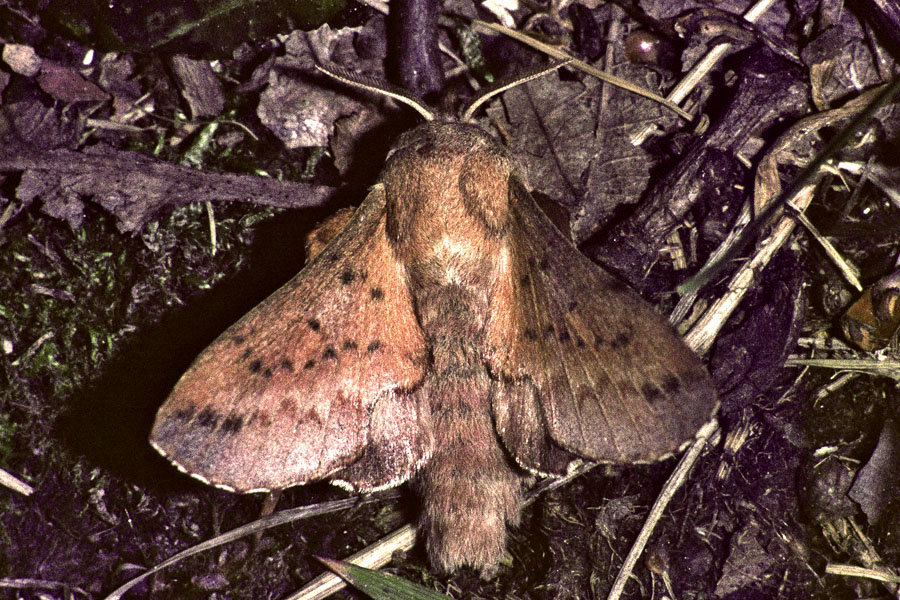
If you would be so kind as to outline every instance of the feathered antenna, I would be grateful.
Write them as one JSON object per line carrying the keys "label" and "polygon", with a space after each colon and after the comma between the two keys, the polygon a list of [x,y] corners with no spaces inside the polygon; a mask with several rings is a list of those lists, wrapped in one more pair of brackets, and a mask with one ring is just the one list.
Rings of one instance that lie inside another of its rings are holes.
{"label": "feathered antenna", "polygon": [[382,80],[358,74],[341,68],[324,66],[316,64],[317,69],[335,79],[349,85],[384,95],[406,104],[414,109],[428,121],[434,120],[435,116],[434,112],[419,99],[399,87]]}
{"label": "feathered antenna", "polygon": [[[413,108],[428,121],[435,120],[435,113],[421,99],[417,98],[401,88],[382,80],[362,75],[337,67],[326,67],[322,65],[316,64],[317,69],[335,79],[349,85],[388,96]],[[547,66],[538,67],[527,73],[510,78],[503,79],[487,87],[471,100],[462,113],[461,120],[466,123],[471,120],[475,111],[491,98],[509,89],[557,70],[574,60],[570,59],[552,63]]]}
{"label": "feathered antenna", "polygon": [[572,61],[574,59],[567,59],[569,60],[557,61],[547,66],[538,67],[530,72],[510,78],[506,78],[494,83],[483,90],[475,97],[470,102],[465,109],[462,114],[461,120],[465,122],[470,121],[475,111],[491,98],[507,90],[526,82],[543,76],[559,69]]}

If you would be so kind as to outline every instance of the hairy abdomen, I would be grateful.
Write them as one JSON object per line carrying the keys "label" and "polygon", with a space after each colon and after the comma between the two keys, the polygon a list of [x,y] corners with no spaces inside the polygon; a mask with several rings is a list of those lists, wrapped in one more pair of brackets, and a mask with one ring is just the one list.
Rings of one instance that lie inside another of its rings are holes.
{"label": "hairy abdomen", "polygon": [[490,410],[491,380],[481,359],[480,343],[483,320],[475,302],[461,289],[444,287],[422,295],[419,299],[420,317],[431,342],[433,367],[425,382],[431,408],[435,453],[416,477],[416,486],[422,501],[421,530],[425,532],[428,552],[434,566],[449,572],[462,565],[469,565],[483,571],[489,570],[504,559],[508,525],[518,524],[520,502],[520,478],[507,457],[495,432]]}

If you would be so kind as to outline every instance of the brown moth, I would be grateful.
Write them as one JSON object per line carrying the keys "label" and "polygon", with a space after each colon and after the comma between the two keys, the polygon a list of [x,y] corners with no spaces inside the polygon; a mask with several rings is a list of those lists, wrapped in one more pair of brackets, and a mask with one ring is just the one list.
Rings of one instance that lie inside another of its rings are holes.
{"label": "brown moth", "polygon": [[[510,153],[477,125],[435,118],[422,104],[393,90],[379,90],[415,106],[430,121],[404,134],[389,155],[378,182],[340,232],[296,276],[221,335],[192,363],[160,410],[150,437],[152,445],[184,472],[217,487],[239,492],[275,490],[324,478],[360,493],[387,488],[410,480],[423,502],[420,524],[432,563],[444,571],[468,565],[489,573],[505,556],[507,528],[518,523],[523,473],[562,474],[574,459],[620,463],[656,460],[679,449],[710,418],[717,404],[715,390],[702,364],[660,315],[634,292],[584,257],[536,206],[522,172]],[[367,88],[380,88],[343,73],[330,73],[343,81]],[[480,104],[506,86],[477,98],[465,113],[465,121]]]}

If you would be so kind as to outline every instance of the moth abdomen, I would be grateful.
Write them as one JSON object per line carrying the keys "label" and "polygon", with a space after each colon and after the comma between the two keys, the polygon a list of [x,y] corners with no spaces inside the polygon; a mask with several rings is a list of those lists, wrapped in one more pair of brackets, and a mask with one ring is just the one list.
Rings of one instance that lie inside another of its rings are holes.
{"label": "moth abdomen", "polygon": [[[425,380],[425,391],[428,395],[435,441],[435,452],[418,474],[414,483],[423,503],[420,525],[425,532],[428,551],[433,565],[447,572],[467,564],[488,574],[503,560],[506,551],[507,527],[518,523],[521,495],[519,474],[507,457],[495,432],[490,410],[491,379],[481,361],[477,360],[468,364],[456,364],[439,375],[436,371]],[[465,356],[470,354],[461,350],[456,356]]]}

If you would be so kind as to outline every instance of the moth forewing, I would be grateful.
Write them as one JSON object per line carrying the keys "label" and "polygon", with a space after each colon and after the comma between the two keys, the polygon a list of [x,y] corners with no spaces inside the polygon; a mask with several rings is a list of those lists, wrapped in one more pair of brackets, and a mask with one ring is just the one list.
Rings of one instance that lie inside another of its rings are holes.
{"label": "moth forewing", "polygon": [[[244,492],[278,489],[329,476],[363,457],[372,433],[369,423],[376,402],[394,389],[412,390],[424,377],[427,355],[423,336],[413,313],[409,291],[401,280],[384,231],[384,188],[376,186],[340,234],[303,270],[214,341],[182,377],[159,412],[150,436],[152,444],[179,468],[214,485]],[[418,448],[414,440],[428,439],[428,432],[406,431],[401,426],[419,427],[418,407],[403,404],[404,416],[395,415],[391,421],[397,437]],[[372,481],[370,488],[386,484]]]}

